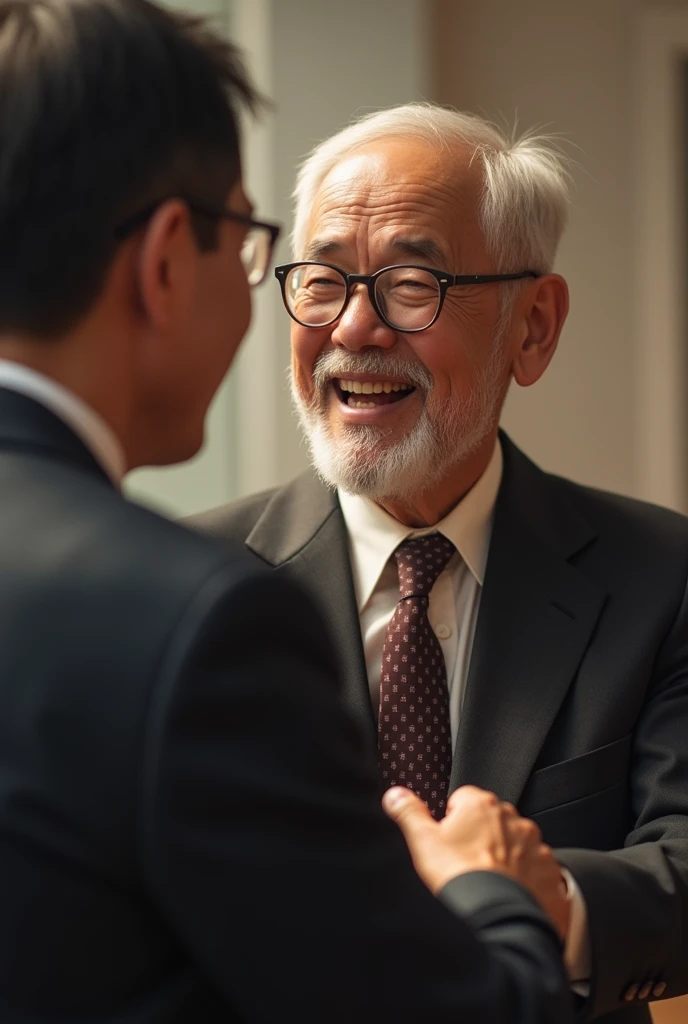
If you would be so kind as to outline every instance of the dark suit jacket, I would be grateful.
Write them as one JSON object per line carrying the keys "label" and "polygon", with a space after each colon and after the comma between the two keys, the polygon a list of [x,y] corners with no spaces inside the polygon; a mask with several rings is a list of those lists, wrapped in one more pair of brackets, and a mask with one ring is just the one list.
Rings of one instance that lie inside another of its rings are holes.
{"label": "dark suit jacket", "polygon": [[0,389],[0,1021],[4,1024],[211,1024],[222,1021],[376,1022],[569,1022],[573,1015],[560,964],[560,945],[529,895],[502,876],[478,872],[450,882],[442,898],[463,911],[481,938],[424,889],[416,877],[400,834],[379,809],[376,778],[357,728],[339,704],[332,652],[316,610],[293,584],[276,578],[243,552],[229,551],[123,500],[73,434],[50,413],[26,398]]}
{"label": "dark suit jacket", "polygon": [[[452,788],[468,782],[494,791],[535,820],[577,880],[587,902],[593,966],[590,1011],[623,1022],[650,1020],[638,997],[679,995],[688,989],[688,610],[685,603],[688,572],[688,520],[668,511],[576,485],[541,472],[503,434],[504,466],[452,773]],[[375,734],[343,518],[336,496],[308,473],[288,486],[197,517],[194,524],[223,540],[240,541],[282,575],[306,584],[328,616],[345,668],[345,698],[374,746]]]}

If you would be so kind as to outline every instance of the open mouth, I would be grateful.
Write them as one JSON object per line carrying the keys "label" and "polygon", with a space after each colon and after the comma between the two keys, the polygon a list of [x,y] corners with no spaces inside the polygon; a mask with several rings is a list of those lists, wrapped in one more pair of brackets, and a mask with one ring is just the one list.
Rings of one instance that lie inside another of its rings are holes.
{"label": "open mouth", "polygon": [[405,382],[374,380],[353,380],[341,378],[332,379],[333,387],[340,401],[351,408],[370,409],[385,405],[397,403],[410,395],[415,391],[415,387]]}

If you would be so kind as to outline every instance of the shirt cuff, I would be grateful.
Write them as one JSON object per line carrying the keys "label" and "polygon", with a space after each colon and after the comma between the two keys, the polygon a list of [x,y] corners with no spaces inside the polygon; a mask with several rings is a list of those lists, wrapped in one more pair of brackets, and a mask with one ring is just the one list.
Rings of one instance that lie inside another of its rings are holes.
{"label": "shirt cuff", "polygon": [[570,905],[570,918],[564,951],[564,962],[572,988],[577,994],[585,997],[589,996],[590,962],[590,949],[587,922],[587,907],[581,891],[575,879],[565,867],[560,866],[566,883]]}

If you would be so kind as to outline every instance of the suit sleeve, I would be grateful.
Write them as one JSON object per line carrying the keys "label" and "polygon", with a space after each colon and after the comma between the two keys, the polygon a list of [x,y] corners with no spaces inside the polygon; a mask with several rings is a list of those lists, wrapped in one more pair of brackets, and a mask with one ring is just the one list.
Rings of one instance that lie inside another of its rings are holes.
{"label": "suit sleeve", "polygon": [[636,727],[631,761],[630,800],[634,821],[622,850],[607,852],[574,849],[556,850],[558,859],[573,873],[587,904],[591,960],[591,991],[585,1012],[594,1016],[640,1000],[674,997],[688,992],[688,608],[685,594],[679,613],[660,650],[654,667],[652,683]]}
{"label": "suit sleeve", "polygon": [[519,886],[505,878],[481,874],[454,880],[444,895],[454,909],[472,915],[472,927],[431,896],[414,873],[402,836],[381,810],[375,772],[357,732],[337,698],[335,669],[321,619],[305,596],[273,575],[246,574],[238,581],[219,574],[196,597],[167,652],[150,708],[144,748],[141,818],[142,852],[147,885],[190,959],[241,1018],[271,1024],[278,1019],[316,1024],[374,1020],[430,1024],[567,1024],[573,1017],[558,941],[537,906]]}

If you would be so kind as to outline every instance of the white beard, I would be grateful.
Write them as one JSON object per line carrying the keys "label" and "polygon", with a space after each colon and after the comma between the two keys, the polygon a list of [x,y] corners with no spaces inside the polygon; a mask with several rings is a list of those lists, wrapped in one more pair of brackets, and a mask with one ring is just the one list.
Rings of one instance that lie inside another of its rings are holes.
{"label": "white beard", "polygon": [[[356,356],[340,351],[328,352],[317,360],[313,371],[314,397],[308,404],[301,398],[291,372],[291,391],[293,404],[309,446],[311,461],[317,473],[327,485],[380,502],[386,500],[407,501],[435,486],[480,447],[498,419],[506,389],[503,350],[498,336],[493,344],[491,355],[467,401],[461,405],[455,401],[432,411],[432,377],[421,364],[383,356],[377,349]],[[423,403],[419,419],[406,436],[392,443],[386,441],[387,429],[366,425],[341,424],[335,439],[329,420],[328,403],[332,377],[347,378],[347,373],[374,374],[407,381],[415,386]]]}

